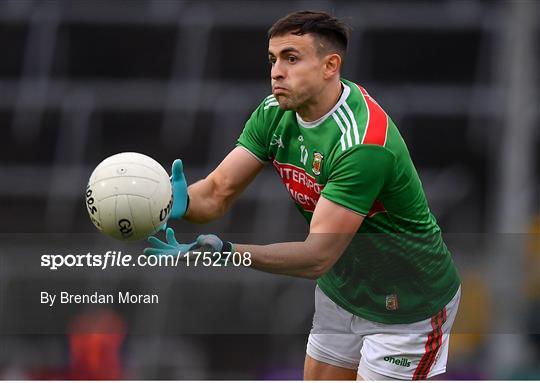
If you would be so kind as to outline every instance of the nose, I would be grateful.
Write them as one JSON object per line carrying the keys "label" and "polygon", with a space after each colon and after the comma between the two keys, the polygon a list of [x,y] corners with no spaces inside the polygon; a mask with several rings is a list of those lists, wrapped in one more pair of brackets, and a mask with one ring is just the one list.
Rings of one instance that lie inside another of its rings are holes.
{"label": "nose", "polygon": [[281,64],[281,60],[277,59],[271,69],[271,76],[272,80],[275,80],[282,79],[285,77],[285,73]]}

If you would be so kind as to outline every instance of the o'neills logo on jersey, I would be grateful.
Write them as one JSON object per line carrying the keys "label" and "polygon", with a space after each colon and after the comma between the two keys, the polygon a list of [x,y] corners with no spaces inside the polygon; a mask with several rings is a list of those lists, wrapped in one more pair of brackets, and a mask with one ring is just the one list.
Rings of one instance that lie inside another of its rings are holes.
{"label": "o'neills logo on jersey", "polygon": [[308,174],[307,174],[305,170],[295,165],[280,163],[274,159],[273,164],[287,189],[294,201],[300,205],[306,212],[313,212],[324,186],[315,182],[315,178]]}

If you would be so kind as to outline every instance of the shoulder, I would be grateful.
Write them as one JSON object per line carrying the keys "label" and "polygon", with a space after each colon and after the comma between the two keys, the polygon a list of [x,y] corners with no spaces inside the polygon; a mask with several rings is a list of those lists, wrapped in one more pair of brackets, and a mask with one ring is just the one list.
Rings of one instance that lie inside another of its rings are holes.
{"label": "shoulder", "polygon": [[350,81],[342,79],[344,85],[350,89],[349,94],[338,114],[333,116],[343,133],[342,148],[344,150],[357,145],[375,145],[385,147],[386,145],[390,120],[387,114],[373,98],[369,94],[366,89],[359,85]]}
{"label": "shoulder", "polygon": [[279,104],[277,100],[273,94],[270,94],[264,98],[260,105],[263,109],[263,110],[267,110],[271,108],[278,107],[279,107]]}
{"label": "shoulder", "polygon": [[284,112],[279,108],[279,104],[277,100],[273,94],[270,94],[263,99],[256,110],[260,115],[266,119],[272,118],[277,114]]}
{"label": "shoulder", "polygon": [[281,110],[277,101],[275,97],[271,94],[262,99],[258,106],[252,113],[245,126],[253,129],[266,131],[276,124],[280,120],[282,115],[284,111]]}
{"label": "shoulder", "polygon": [[341,151],[334,154],[333,162],[338,163],[346,163],[356,168],[366,168],[384,165],[391,167],[396,162],[396,157],[394,153],[388,149],[380,145],[368,144],[361,144],[352,147],[344,151]]}

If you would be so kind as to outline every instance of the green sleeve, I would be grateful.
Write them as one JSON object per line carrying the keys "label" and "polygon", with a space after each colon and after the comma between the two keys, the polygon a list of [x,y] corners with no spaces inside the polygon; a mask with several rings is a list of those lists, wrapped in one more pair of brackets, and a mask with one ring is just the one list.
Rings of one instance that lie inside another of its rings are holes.
{"label": "green sleeve", "polygon": [[253,154],[263,162],[268,161],[268,133],[269,127],[267,123],[265,123],[265,116],[263,107],[264,103],[262,103],[252,114],[246,123],[244,128],[236,144],[245,148]]}
{"label": "green sleeve", "polygon": [[337,159],[333,161],[329,170],[329,179],[321,194],[327,199],[331,201],[363,215],[367,215],[388,179],[394,166],[395,156],[387,149],[380,146],[372,145],[357,145],[341,153]]}

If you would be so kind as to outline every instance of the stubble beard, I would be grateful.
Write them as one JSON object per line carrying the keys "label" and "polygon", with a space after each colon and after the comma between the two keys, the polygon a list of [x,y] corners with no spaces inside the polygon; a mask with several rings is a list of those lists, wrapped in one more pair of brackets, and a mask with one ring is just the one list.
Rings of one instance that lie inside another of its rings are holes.
{"label": "stubble beard", "polygon": [[277,99],[280,109],[284,110],[288,110],[297,111],[305,101],[302,95],[293,95],[289,96],[279,96],[275,98]]}

